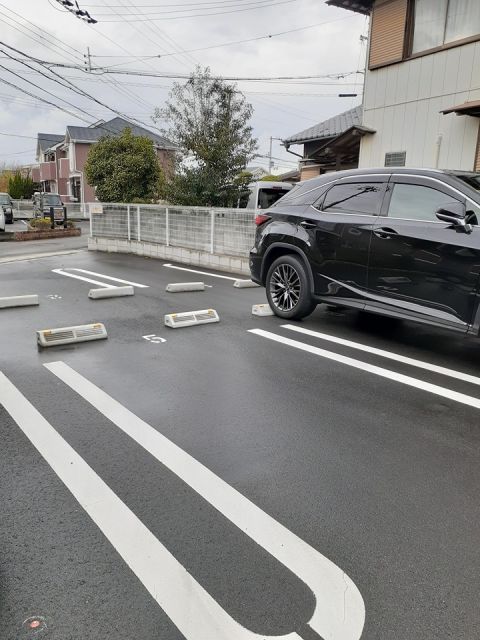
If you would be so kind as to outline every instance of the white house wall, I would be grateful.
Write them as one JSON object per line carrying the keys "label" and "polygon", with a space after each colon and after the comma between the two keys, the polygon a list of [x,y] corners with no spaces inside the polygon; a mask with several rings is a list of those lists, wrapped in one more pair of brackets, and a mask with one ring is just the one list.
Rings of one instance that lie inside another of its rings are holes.
{"label": "white house wall", "polygon": [[477,42],[367,72],[365,87],[363,124],[377,131],[374,135],[365,136],[362,140],[360,155],[360,167],[385,166],[385,153],[406,151],[406,165],[413,167],[436,167],[437,139],[442,135],[438,168],[473,170],[480,119],[471,116],[443,115],[439,111],[469,101],[480,100],[480,42]]}

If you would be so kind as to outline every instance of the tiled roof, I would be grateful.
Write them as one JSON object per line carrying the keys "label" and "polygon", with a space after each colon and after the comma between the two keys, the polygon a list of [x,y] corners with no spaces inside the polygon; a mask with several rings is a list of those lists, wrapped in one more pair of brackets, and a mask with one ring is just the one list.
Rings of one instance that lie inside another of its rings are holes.
{"label": "tiled roof", "polygon": [[373,6],[374,0],[327,0],[327,4],[330,5],[345,9],[347,9],[367,15],[369,14]]}
{"label": "tiled roof", "polygon": [[37,143],[39,146],[41,154],[42,152],[43,154],[46,150],[64,140],[64,136],[63,135],[44,133],[38,133]]}
{"label": "tiled roof", "polygon": [[131,123],[119,117],[117,117],[109,121],[101,123],[91,127],[67,126],[67,137],[72,141],[96,142],[101,137],[107,135],[119,135],[126,128],[130,128],[133,135],[149,137],[158,147],[165,149],[171,149],[175,148],[173,144],[165,138],[146,129]]}
{"label": "tiled roof", "polygon": [[362,123],[362,115],[363,111],[361,105],[331,118],[314,126],[295,134],[284,140],[284,143],[288,146],[292,144],[301,144],[308,141],[315,140],[320,140],[324,138],[335,137],[343,133],[354,126],[360,126]]}

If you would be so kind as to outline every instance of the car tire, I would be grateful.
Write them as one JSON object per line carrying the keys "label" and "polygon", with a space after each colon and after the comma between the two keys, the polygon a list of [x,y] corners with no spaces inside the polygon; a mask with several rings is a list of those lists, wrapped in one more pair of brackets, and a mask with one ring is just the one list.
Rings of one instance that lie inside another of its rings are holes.
{"label": "car tire", "polygon": [[275,315],[285,319],[301,319],[311,314],[317,306],[311,295],[310,284],[306,269],[302,261],[294,255],[288,254],[276,259],[269,268],[266,279],[266,293],[269,304]]}

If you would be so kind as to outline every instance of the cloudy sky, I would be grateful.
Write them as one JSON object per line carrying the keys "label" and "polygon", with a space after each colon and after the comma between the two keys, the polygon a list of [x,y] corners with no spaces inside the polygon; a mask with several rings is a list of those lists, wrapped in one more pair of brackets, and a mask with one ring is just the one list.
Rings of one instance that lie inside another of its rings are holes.
{"label": "cloudy sky", "polygon": [[[67,124],[87,125],[97,120],[115,118],[115,113],[79,93],[86,92],[107,106],[152,128],[153,108],[163,106],[174,78],[146,77],[137,74],[181,75],[190,73],[196,65],[208,66],[214,75],[245,78],[288,76],[289,80],[252,81],[242,80],[235,83],[254,107],[253,125],[261,156],[268,155],[270,137],[285,138],[360,103],[363,75],[354,73],[364,68],[366,46],[359,37],[369,29],[365,17],[328,6],[320,0],[79,0],[79,5],[99,22],[90,26],[63,9],[57,0],[0,0],[0,164],[27,164],[35,161],[36,135],[39,131],[62,134]],[[70,82],[70,90],[49,79],[49,70],[26,58],[25,54],[39,60],[83,67],[89,46],[93,71],[53,66],[58,82]],[[295,157],[285,152],[279,141],[273,140],[274,172],[296,168]],[[98,67],[130,72],[120,75],[95,71]],[[266,167],[269,159],[260,157],[251,164]],[[358,93],[358,98],[339,98],[338,93]],[[318,76],[302,80],[297,76]],[[23,60],[29,67],[8,56]],[[70,112],[60,111],[55,104]]]}

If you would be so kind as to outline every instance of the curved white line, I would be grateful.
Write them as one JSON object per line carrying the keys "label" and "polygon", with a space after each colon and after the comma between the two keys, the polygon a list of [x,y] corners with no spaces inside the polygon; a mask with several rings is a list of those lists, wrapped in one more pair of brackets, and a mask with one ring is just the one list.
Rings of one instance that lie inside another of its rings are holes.
{"label": "curved white line", "polygon": [[[50,371],[115,424],[147,451],[179,477],[240,529],[292,572],[312,590],[317,604],[308,625],[325,640],[360,640],[365,620],[365,607],[360,591],[343,570],[259,508],[194,458],[63,362],[54,362],[43,365]],[[295,633],[282,637],[286,639],[299,638]],[[213,636],[207,640],[214,640],[220,636]]]}

